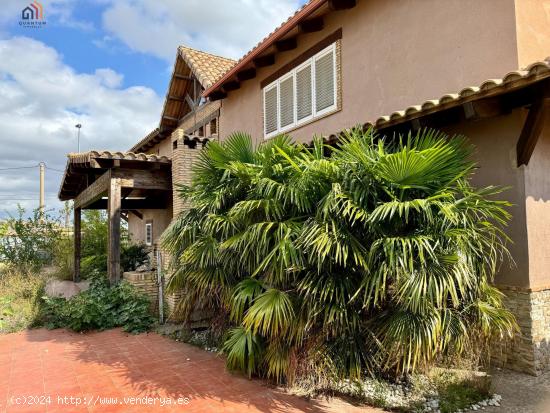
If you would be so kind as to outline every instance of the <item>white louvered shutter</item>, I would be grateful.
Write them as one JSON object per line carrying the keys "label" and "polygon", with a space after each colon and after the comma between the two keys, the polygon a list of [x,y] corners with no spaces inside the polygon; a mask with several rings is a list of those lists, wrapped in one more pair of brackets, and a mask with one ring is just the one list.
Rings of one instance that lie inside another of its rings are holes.
{"label": "white louvered shutter", "polygon": [[293,76],[289,76],[279,82],[279,97],[280,119],[280,129],[292,125],[294,122],[294,80]]}
{"label": "white louvered shutter", "polygon": [[297,120],[298,122],[311,116],[312,114],[312,68],[310,63],[308,65],[296,71],[296,90],[297,112]]}
{"label": "white louvered shutter", "polygon": [[267,135],[278,130],[278,119],[277,96],[277,86],[276,84],[269,89],[265,89],[264,94],[264,122],[265,134]]}
{"label": "white louvered shutter", "polygon": [[329,52],[320,56],[315,59],[315,111],[318,113],[335,106],[335,81],[334,48],[331,48]]}

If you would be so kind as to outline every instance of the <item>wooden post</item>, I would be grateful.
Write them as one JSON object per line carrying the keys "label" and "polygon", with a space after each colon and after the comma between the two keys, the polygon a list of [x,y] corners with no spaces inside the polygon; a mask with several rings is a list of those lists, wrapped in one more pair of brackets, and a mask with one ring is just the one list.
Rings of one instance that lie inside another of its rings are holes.
{"label": "wooden post", "polygon": [[109,182],[108,193],[108,206],[107,210],[108,218],[108,237],[108,274],[111,285],[117,284],[120,280],[120,235],[121,213],[121,189],[120,178],[113,178],[111,177]]}
{"label": "wooden post", "polygon": [[80,282],[80,270],[81,248],[81,208],[74,208],[74,267],[73,282]]}

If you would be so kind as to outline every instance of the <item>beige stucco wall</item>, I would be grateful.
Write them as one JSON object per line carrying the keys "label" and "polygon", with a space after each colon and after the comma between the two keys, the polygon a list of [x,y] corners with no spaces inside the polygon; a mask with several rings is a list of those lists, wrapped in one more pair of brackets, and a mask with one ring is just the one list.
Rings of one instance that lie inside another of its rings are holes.
{"label": "beige stucco wall", "polygon": [[528,166],[522,168],[525,172],[525,200],[529,254],[529,272],[531,287],[536,288],[550,288],[550,119],[547,119],[544,128]]}
{"label": "beige stucco wall", "polygon": [[260,82],[265,78],[337,29],[342,27],[342,110],[292,132],[295,139],[308,140],[314,133],[329,134],[343,129],[436,97],[459,90],[468,85],[476,85],[489,78],[499,77],[518,67],[516,41],[514,0],[397,0],[393,1],[361,0],[354,9],[331,13],[326,16],[324,31],[298,36],[298,49],[278,54],[276,64],[259,70],[256,78],[242,83],[240,89],[229,93],[227,98],[222,101],[220,125],[224,136],[234,131],[246,131],[256,138],[262,138],[262,100]]}
{"label": "beige stucco wall", "polygon": [[154,154],[162,156],[166,156],[171,158],[172,153],[172,149],[171,144],[169,137],[167,137],[160,142],[145,152],[149,154]]}
{"label": "beige stucco wall", "polygon": [[550,56],[550,0],[515,0],[515,8],[517,31],[517,38],[519,67],[523,67],[535,61],[542,60]]}
{"label": "beige stucco wall", "polygon": [[144,210],[139,211],[143,216],[143,220],[132,214],[129,214],[128,223],[128,228],[131,241],[137,243],[145,243],[145,223],[150,220],[153,222],[153,240],[155,244],[158,241],[163,231],[167,228],[171,221],[172,217],[172,208],[170,207],[166,209]]}
{"label": "beige stucco wall", "polygon": [[497,185],[511,188],[500,195],[499,199],[505,199],[514,205],[509,210],[513,216],[506,230],[513,243],[508,245],[511,254],[515,263],[504,262],[496,278],[495,282],[500,285],[524,287],[530,287],[529,257],[527,235],[525,188],[525,169],[516,167],[516,144],[522,128],[524,120],[523,110],[516,110],[510,114],[489,119],[463,123],[446,129],[447,134],[464,134],[475,147],[474,158],[478,167],[472,179],[473,184],[478,187]]}

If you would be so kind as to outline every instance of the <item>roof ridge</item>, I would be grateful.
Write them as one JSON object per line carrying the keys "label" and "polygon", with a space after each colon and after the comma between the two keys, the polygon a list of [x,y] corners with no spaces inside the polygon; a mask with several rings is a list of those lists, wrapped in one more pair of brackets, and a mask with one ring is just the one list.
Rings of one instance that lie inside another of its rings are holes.
{"label": "roof ridge", "polygon": [[206,54],[212,56],[216,58],[223,59],[228,61],[237,62],[237,60],[227,57],[212,53],[185,45],[180,45],[179,44],[178,49],[187,49],[204,54]]}

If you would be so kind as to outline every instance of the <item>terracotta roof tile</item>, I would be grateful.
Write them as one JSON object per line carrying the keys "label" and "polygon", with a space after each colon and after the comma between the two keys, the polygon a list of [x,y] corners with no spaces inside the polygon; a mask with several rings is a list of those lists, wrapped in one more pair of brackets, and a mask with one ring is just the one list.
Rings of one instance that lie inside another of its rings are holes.
{"label": "terracotta roof tile", "polygon": [[235,65],[236,61],[231,59],[211,54],[184,46],[179,46],[178,50],[182,58],[191,69],[201,84],[205,89],[209,87],[213,84],[225,73]]}

